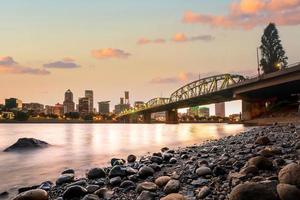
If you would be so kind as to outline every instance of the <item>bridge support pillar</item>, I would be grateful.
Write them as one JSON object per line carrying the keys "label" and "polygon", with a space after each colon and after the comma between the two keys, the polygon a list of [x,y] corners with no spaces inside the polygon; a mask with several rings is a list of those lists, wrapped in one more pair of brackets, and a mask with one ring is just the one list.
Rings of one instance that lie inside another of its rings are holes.
{"label": "bridge support pillar", "polygon": [[254,118],[258,117],[267,111],[266,110],[265,102],[261,101],[250,101],[242,100],[242,120],[250,120]]}
{"label": "bridge support pillar", "polygon": [[146,123],[151,123],[151,113],[144,113],[143,116],[143,122]]}
{"label": "bridge support pillar", "polygon": [[174,109],[166,111],[166,123],[169,124],[175,124],[179,123],[178,120],[178,114],[177,109]]}

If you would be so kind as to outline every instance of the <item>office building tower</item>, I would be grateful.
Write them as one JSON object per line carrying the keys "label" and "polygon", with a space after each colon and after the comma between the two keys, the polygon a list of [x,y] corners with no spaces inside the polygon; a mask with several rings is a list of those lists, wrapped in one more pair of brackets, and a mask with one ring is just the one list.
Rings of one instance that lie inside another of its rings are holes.
{"label": "office building tower", "polygon": [[75,110],[75,104],[73,100],[73,94],[69,88],[65,93],[65,98],[63,103],[64,109],[64,114],[67,113],[74,112]]}

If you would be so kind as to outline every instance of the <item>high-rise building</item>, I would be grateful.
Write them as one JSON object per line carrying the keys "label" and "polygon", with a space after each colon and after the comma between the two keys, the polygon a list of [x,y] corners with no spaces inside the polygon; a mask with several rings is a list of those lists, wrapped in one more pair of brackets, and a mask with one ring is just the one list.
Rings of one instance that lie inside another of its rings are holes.
{"label": "high-rise building", "polygon": [[64,109],[64,114],[68,113],[76,111],[75,110],[75,104],[73,100],[73,94],[69,88],[65,93],[65,98],[63,103]]}
{"label": "high-rise building", "polygon": [[103,102],[98,102],[99,114],[109,114],[110,112],[110,103],[109,105],[110,101],[101,101]]}
{"label": "high-rise building", "polygon": [[215,106],[215,115],[219,117],[225,117],[225,103],[223,102],[219,103],[216,103]]}
{"label": "high-rise building", "polygon": [[10,99],[5,99],[5,107],[10,110],[11,109],[21,110],[22,108],[22,101],[16,98],[8,98]]}
{"label": "high-rise building", "polygon": [[89,100],[89,107],[88,111],[89,113],[93,113],[94,109],[94,104],[93,95],[93,91],[91,90],[85,90],[85,98],[88,98]]}
{"label": "high-rise building", "polygon": [[129,99],[129,91],[125,91],[125,104],[130,104]]}
{"label": "high-rise building", "polygon": [[79,99],[78,110],[81,116],[82,115],[86,115],[90,113],[91,113],[90,110],[90,98],[84,97],[80,98]]}

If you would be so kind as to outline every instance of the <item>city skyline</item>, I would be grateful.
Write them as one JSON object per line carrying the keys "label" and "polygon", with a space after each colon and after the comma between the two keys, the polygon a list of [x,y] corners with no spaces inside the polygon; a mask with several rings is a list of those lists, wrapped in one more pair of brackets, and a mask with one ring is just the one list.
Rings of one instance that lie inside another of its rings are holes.
{"label": "city skyline", "polygon": [[[34,0],[25,2],[20,0],[12,0],[2,3],[3,11],[0,15],[3,20],[0,41],[0,75],[2,82],[9,83],[9,87],[1,87],[0,102],[3,103],[5,98],[14,97],[22,99],[26,102],[41,102],[52,105],[62,101],[65,90],[69,88],[73,91],[75,100],[84,95],[83,91],[87,88],[91,88],[95,93],[94,99],[98,101],[111,100],[113,105],[117,103],[124,90],[129,90],[131,94],[131,99],[145,101],[158,96],[169,97],[171,93],[190,81],[198,79],[199,75],[203,77],[224,72],[247,74],[256,74],[256,48],[259,44],[264,27],[271,21],[277,23],[282,42],[291,63],[297,62],[297,50],[300,46],[300,42],[296,38],[300,34],[298,13],[300,1],[272,1],[258,0],[252,1],[248,0],[234,1],[224,0],[220,1],[198,0],[183,1],[179,0],[161,2],[156,0],[150,2],[142,1],[112,1],[108,2],[91,0],[89,3],[81,1],[55,0],[50,2]],[[277,16],[287,10],[291,12],[283,19],[279,20]],[[249,16],[248,23],[240,23],[242,14]],[[223,19],[218,23],[214,20],[218,17]],[[210,20],[204,21],[205,16]],[[236,21],[231,17],[236,16]]]}

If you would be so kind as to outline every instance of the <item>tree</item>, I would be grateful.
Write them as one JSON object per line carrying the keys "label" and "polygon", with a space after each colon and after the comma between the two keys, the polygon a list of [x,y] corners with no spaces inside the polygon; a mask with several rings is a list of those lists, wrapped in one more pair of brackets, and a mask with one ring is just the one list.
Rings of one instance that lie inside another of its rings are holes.
{"label": "tree", "polygon": [[27,121],[28,120],[30,116],[29,117],[29,113],[24,112],[20,111],[17,111],[15,114],[15,120],[18,121]]}
{"label": "tree", "polygon": [[265,28],[264,33],[261,39],[261,43],[262,43],[260,47],[261,53],[262,58],[261,59],[260,64],[265,74],[277,71],[281,69],[286,68],[287,64],[287,59],[288,59],[285,55],[285,51],[282,46],[279,37],[278,31],[275,24],[271,23]]}

